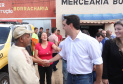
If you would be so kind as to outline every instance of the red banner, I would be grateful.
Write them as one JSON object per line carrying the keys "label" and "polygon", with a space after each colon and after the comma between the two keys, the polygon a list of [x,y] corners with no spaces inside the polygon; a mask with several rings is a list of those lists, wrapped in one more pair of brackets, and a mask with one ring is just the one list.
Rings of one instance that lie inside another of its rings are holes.
{"label": "red banner", "polygon": [[55,11],[56,7],[55,4],[55,0],[28,0],[30,1],[26,0],[7,0],[9,1],[5,0],[7,1],[0,1],[0,18],[31,18],[46,17],[55,17]]}

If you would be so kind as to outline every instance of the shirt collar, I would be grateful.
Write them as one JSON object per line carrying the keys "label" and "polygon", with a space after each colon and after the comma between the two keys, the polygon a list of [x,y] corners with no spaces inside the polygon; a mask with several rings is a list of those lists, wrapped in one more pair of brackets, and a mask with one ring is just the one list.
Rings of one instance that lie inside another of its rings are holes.
{"label": "shirt collar", "polygon": [[51,34],[57,36],[57,34],[53,33]]}
{"label": "shirt collar", "polygon": [[[82,39],[82,35],[83,35],[81,31],[80,30],[78,34],[74,40],[77,39]],[[73,39],[69,36],[68,38],[71,40]]]}
{"label": "shirt collar", "polygon": [[82,32],[80,30],[76,38],[81,39],[82,37]]}
{"label": "shirt collar", "polygon": [[13,47],[21,49],[25,49],[25,47],[21,47],[17,46],[14,44],[13,43]]}

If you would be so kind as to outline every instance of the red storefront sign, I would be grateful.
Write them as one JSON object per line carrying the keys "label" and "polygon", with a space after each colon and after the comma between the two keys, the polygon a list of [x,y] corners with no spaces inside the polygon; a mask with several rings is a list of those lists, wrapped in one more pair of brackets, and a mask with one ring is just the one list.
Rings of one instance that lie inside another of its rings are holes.
{"label": "red storefront sign", "polygon": [[31,18],[46,17],[55,17],[55,11],[56,7],[55,4],[55,0],[3,0],[5,1],[0,1],[0,18]]}

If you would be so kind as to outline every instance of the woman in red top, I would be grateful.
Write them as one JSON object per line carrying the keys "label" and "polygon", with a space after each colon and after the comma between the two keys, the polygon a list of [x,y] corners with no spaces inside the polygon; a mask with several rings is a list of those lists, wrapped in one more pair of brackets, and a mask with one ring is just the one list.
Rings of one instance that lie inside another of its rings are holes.
{"label": "woman in red top", "polygon": [[[52,58],[52,53],[53,49],[58,50],[56,51],[60,51],[60,48],[58,47],[53,43],[48,41],[47,36],[47,35],[44,31],[41,35],[40,40],[39,38],[39,42],[40,43],[36,44],[35,48],[36,50],[35,51],[35,55],[34,55],[36,59],[39,59],[44,60],[44,59],[48,60]],[[52,69],[52,64],[54,63],[50,63],[50,66],[48,67],[43,67],[43,65],[39,64],[38,65],[39,74],[40,78],[40,84],[45,84],[45,72],[46,74],[47,84],[51,84]]]}

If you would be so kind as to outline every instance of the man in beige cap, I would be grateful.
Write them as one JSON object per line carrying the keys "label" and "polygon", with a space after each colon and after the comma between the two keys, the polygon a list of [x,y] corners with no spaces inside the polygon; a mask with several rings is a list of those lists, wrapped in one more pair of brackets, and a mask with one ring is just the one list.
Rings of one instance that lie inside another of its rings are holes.
{"label": "man in beige cap", "polygon": [[31,31],[26,29],[26,27],[22,27],[20,26],[16,28],[15,29],[13,32],[13,37],[15,41],[15,44],[13,44],[9,51],[8,56],[8,62],[9,72],[10,84],[39,84],[39,79],[36,75],[36,73],[35,69],[33,65],[33,61],[31,56],[29,56],[29,55],[25,48],[26,46],[30,45],[31,38],[30,33],[34,33]]}

